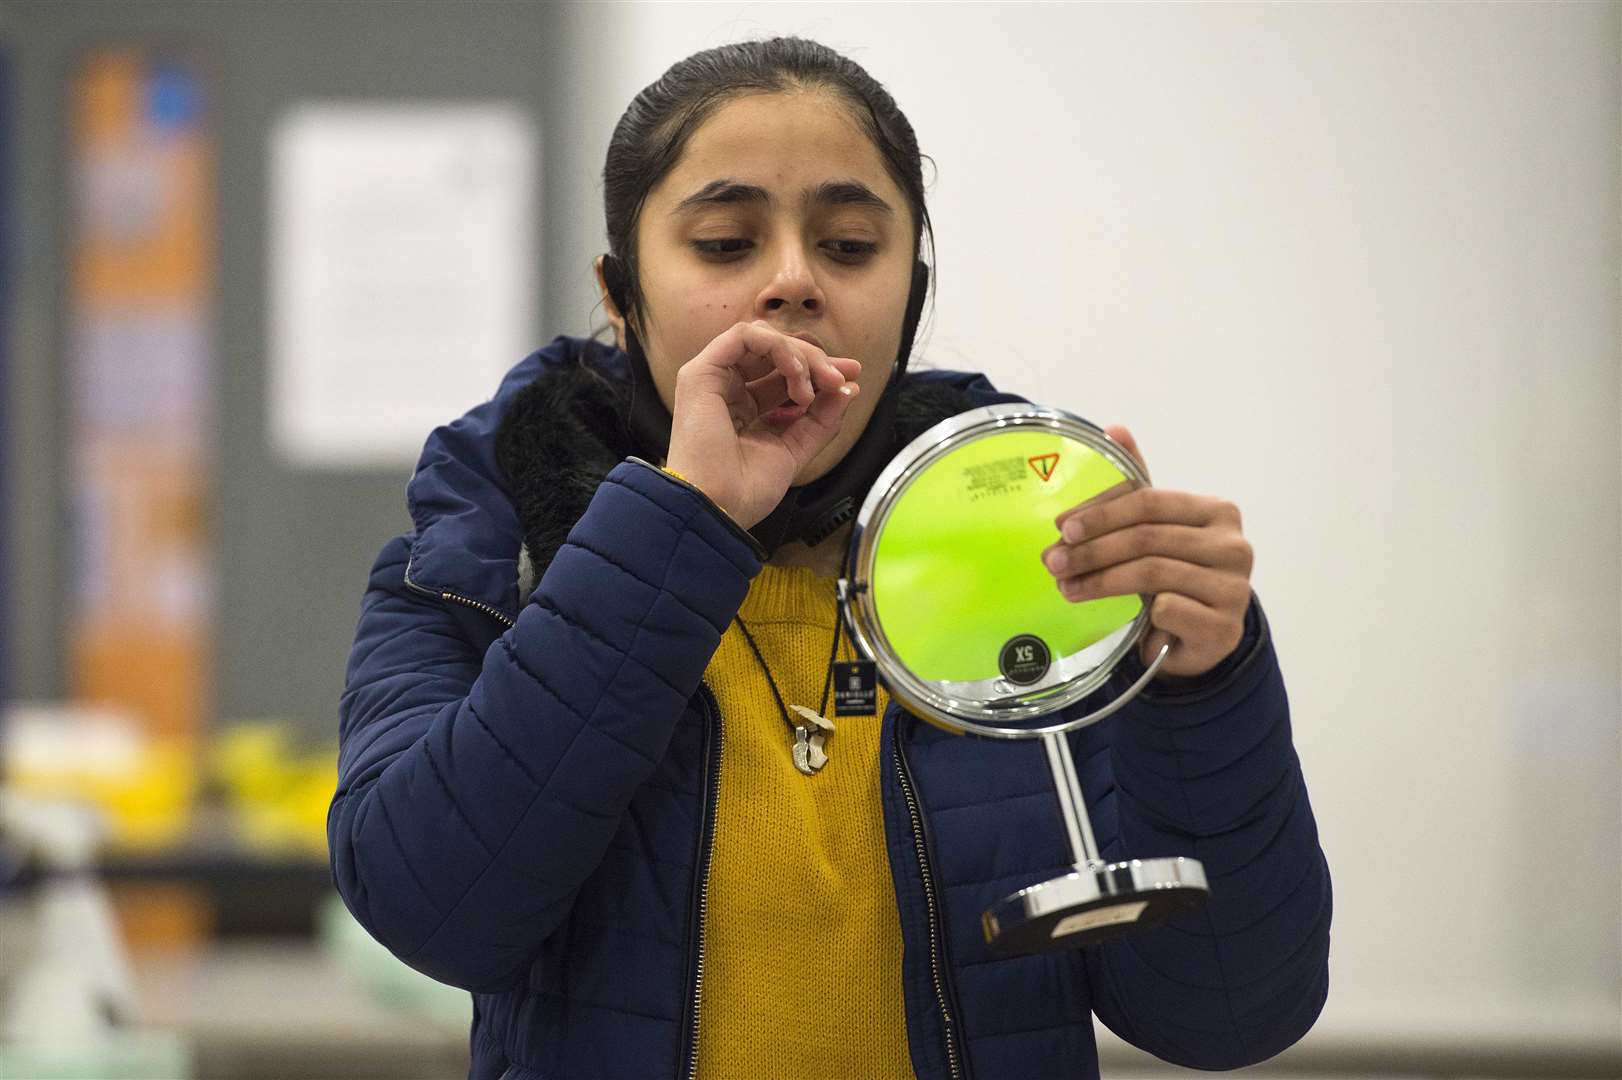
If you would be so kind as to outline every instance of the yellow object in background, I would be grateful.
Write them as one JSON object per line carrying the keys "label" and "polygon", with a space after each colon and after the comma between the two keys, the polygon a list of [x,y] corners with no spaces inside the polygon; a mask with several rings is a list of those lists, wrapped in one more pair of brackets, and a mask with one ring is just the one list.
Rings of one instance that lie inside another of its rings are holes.
{"label": "yellow object in background", "polygon": [[282,723],[267,721],[232,725],[214,738],[209,753],[209,773],[222,789],[232,822],[245,847],[256,853],[286,854],[289,850],[325,858],[327,809],[336,787],[336,746],[297,751],[291,727]]}
{"label": "yellow object in background", "polygon": [[86,706],[19,705],[7,710],[3,770],[7,787],[26,797],[88,805],[101,812],[107,845],[140,850],[170,846],[184,839],[199,785],[190,739],[152,737],[121,710]]}
{"label": "yellow object in background", "polygon": [[[102,847],[122,852],[180,848],[190,843],[237,843],[251,856],[326,858],[326,811],[336,787],[336,745],[300,746],[292,724],[264,721],[231,725],[196,751],[193,739],[154,736],[123,709],[96,706],[29,704],[9,707],[4,721],[7,738],[0,743],[0,771],[7,789],[35,799],[92,806],[103,822]],[[202,816],[205,788],[210,805]]]}

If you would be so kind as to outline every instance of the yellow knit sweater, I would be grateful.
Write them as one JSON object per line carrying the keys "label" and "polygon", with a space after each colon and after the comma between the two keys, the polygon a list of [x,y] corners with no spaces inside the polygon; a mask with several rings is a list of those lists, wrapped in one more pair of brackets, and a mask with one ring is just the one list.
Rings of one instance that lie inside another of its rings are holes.
{"label": "yellow knit sweater", "polygon": [[[709,877],[697,1051],[700,1080],[912,1078],[906,1035],[901,977],[902,939],[887,857],[880,799],[880,720],[887,699],[881,687],[874,717],[832,717],[837,729],[827,740],[828,764],[816,776],[801,775],[791,762],[792,733],[782,718],[760,666],[734,622],[724,637],[705,674],[724,715],[720,785]],[[786,704],[819,707],[836,616],[834,584],[805,568],[767,565],[755,581],[739,613],[760,647]],[[848,642],[841,646],[841,659],[854,656]]]}

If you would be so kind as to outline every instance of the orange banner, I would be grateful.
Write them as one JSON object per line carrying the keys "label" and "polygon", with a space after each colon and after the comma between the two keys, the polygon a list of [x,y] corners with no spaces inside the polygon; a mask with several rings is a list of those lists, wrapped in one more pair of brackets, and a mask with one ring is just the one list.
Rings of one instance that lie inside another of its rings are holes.
{"label": "orange banner", "polygon": [[70,82],[70,162],[73,196],[69,257],[68,355],[73,433],[73,601],[69,619],[69,692],[77,699],[118,706],[153,736],[195,737],[204,726],[211,696],[212,565],[211,488],[213,421],[211,304],[213,291],[214,165],[203,82],[186,63],[136,50],[106,49],[87,54]]}

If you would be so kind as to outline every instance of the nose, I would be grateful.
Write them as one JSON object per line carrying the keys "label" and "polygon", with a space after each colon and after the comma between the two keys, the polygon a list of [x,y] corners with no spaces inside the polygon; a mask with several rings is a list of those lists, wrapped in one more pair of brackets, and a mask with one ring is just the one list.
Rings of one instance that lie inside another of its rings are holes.
{"label": "nose", "polygon": [[797,245],[786,245],[772,275],[757,296],[756,307],[761,316],[773,314],[817,314],[823,309],[825,298],[810,263]]}

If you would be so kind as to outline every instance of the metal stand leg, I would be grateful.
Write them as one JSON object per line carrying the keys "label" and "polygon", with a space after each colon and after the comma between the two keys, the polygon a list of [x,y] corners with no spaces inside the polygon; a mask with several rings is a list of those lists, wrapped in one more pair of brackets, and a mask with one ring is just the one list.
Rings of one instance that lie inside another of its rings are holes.
{"label": "metal stand leg", "polygon": [[1091,871],[1102,867],[1075,766],[1065,734],[1047,734],[1042,737],[1058,798],[1061,816],[1066,826],[1074,864],[1078,870]]}
{"label": "metal stand leg", "polygon": [[1163,921],[1180,912],[1197,909],[1210,895],[1203,868],[1197,860],[1182,857],[1126,858],[1107,866],[1102,860],[1090,824],[1075,764],[1065,735],[1044,733],[1042,737],[1075,867],[1058,877],[1024,887],[988,908],[981,917],[986,941],[1004,953],[1036,953],[1098,943]]}

